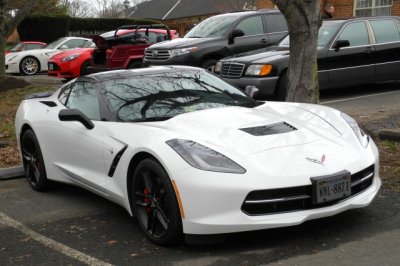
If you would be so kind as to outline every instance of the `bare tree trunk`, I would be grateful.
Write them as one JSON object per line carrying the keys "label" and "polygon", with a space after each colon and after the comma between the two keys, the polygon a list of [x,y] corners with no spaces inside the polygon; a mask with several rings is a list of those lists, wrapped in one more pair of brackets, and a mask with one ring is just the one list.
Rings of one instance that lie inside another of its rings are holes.
{"label": "bare tree trunk", "polygon": [[286,101],[294,102],[319,103],[319,88],[317,68],[317,43],[318,31],[320,24],[320,0],[275,0],[274,2],[285,16],[288,26],[290,37],[290,57],[288,73]]}
{"label": "bare tree trunk", "polygon": [[31,13],[33,8],[36,4],[38,0],[28,0],[22,9],[18,10],[18,11],[14,17],[8,17],[6,8],[7,0],[0,0],[0,82],[6,79],[5,66],[5,62],[4,53],[6,41],[7,38],[26,17]]}

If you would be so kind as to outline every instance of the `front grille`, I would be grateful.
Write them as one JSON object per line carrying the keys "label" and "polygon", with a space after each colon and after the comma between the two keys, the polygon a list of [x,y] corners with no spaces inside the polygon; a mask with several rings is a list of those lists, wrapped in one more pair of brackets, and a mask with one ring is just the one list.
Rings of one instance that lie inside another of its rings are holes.
{"label": "front grille", "polygon": [[145,49],[145,59],[151,61],[167,61],[171,56],[169,51],[167,50],[151,50],[147,49],[146,51]]}
{"label": "front grille", "polygon": [[232,62],[223,62],[221,66],[221,68],[220,73],[221,77],[230,78],[240,78],[243,74],[243,73],[245,66],[244,64]]}
{"label": "front grille", "polygon": [[[334,201],[323,204],[316,205],[312,204],[312,186],[310,185],[303,186],[253,191],[248,194],[241,208],[244,213],[248,215],[261,215],[281,213],[319,208],[335,204],[339,201]],[[351,196],[357,195],[365,190],[372,185],[374,174],[374,165],[371,166],[361,171],[351,175]]]}
{"label": "front grille", "polygon": [[48,65],[48,70],[54,71],[58,70],[62,70],[61,69],[56,63],[49,62]]}

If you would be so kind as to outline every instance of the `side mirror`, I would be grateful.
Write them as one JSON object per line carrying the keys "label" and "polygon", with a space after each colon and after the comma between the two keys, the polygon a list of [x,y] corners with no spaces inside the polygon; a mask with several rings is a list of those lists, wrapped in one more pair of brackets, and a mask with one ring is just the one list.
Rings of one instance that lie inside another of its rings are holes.
{"label": "side mirror", "polygon": [[228,44],[232,44],[234,43],[234,39],[237,37],[241,37],[245,35],[243,31],[244,30],[238,29],[236,29],[232,31],[229,35],[228,40]]}
{"label": "side mirror", "polygon": [[245,89],[245,93],[251,97],[254,98],[254,97],[259,91],[259,89],[255,86],[246,86]]}
{"label": "side mirror", "polygon": [[350,42],[347,40],[337,40],[334,45],[333,47],[337,53],[340,49],[340,48],[345,47],[346,47],[350,46]]}
{"label": "side mirror", "polygon": [[77,109],[62,109],[64,110],[60,110],[59,115],[58,114],[60,121],[76,121],[81,123],[89,130],[93,129],[94,127],[94,125],[92,121],[84,114],[79,110]]}

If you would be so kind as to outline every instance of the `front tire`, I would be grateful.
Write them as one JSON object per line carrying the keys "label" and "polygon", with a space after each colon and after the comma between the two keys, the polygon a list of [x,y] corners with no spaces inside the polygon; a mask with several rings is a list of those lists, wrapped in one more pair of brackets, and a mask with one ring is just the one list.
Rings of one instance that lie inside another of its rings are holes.
{"label": "front tire", "polygon": [[26,75],[32,75],[36,74],[39,71],[40,67],[39,62],[35,57],[28,56],[28,57],[23,58],[20,63],[20,70],[21,74]]}
{"label": "front tire", "polygon": [[156,161],[152,159],[145,159],[138,164],[134,172],[132,185],[133,199],[133,205],[137,218],[139,224],[146,235],[153,243],[166,246],[179,244],[183,240],[182,226],[182,222],[177,200],[169,176],[161,165]]}
{"label": "front tire", "polygon": [[47,177],[43,158],[39,143],[33,131],[28,129],[23,135],[21,139],[21,151],[23,159],[23,164],[26,176],[31,187],[33,189],[37,191],[44,191],[49,188],[50,183]]}
{"label": "front tire", "polygon": [[85,76],[91,73],[88,71],[88,67],[91,65],[90,61],[87,61],[83,63],[80,70],[80,76]]}
{"label": "front tire", "polygon": [[275,97],[277,101],[284,101],[286,100],[287,92],[287,80],[288,76],[287,74],[287,70],[284,70],[281,74],[279,79],[275,94]]}

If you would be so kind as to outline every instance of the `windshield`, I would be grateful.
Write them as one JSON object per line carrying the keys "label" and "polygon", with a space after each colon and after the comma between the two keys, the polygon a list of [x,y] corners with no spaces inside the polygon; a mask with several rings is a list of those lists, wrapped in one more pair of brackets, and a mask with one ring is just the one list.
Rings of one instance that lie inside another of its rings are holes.
{"label": "windshield", "polygon": [[200,38],[215,37],[219,37],[223,36],[231,25],[237,18],[236,16],[217,16],[206,19],[197,25],[184,36],[184,38]]}
{"label": "windshield", "polygon": [[[325,47],[329,42],[337,31],[340,26],[340,23],[324,22],[322,26],[320,27],[318,35],[318,41],[317,46],[320,47]],[[289,39],[289,35],[287,35],[279,44],[278,46],[289,46],[290,42]]]}
{"label": "windshield", "polygon": [[256,103],[252,99],[242,92],[224,81],[205,71],[197,71],[174,72],[158,73],[135,76],[104,81],[103,86],[104,94],[110,105],[111,110],[118,121],[129,122],[166,120],[177,115],[194,111],[215,108],[231,106],[238,106],[255,107]]}
{"label": "windshield", "polygon": [[56,47],[57,47],[62,43],[64,42],[66,38],[65,37],[63,38],[57,39],[57,40],[51,43],[44,47],[46,49],[56,49]]}
{"label": "windshield", "polygon": [[22,50],[22,49],[24,45],[23,43],[19,43],[17,44],[8,51],[12,52],[16,52]]}

